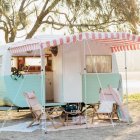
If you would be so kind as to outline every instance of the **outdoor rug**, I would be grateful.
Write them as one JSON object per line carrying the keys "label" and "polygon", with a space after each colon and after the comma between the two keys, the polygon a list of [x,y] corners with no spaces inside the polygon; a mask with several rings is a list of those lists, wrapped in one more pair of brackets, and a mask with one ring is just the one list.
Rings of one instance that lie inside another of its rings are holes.
{"label": "outdoor rug", "polygon": [[[112,125],[111,123],[107,122],[103,123],[99,122],[100,123],[96,122],[92,124],[84,124],[78,125],[71,123],[67,124],[69,125],[62,126],[59,122],[55,122],[55,124],[59,127],[56,129],[52,126],[51,122],[47,122],[46,126],[46,130],[49,132],[50,131],[60,131],[64,130],[77,129],[87,128],[98,127],[107,126]],[[25,132],[32,132],[36,130],[40,130],[44,128],[40,125],[35,125],[31,127],[27,128],[27,127],[30,122],[25,122],[23,123],[18,123],[18,124],[5,127],[0,128],[0,132],[3,131],[10,131]],[[116,125],[116,124],[117,123],[113,124]]]}

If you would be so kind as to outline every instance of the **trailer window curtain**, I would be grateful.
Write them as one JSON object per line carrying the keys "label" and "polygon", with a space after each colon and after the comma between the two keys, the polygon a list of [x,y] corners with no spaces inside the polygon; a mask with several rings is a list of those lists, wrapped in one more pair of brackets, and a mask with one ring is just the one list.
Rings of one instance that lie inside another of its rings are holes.
{"label": "trailer window curtain", "polygon": [[2,72],[2,56],[0,56],[0,76]]}
{"label": "trailer window curtain", "polygon": [[112,56],[110,55],[87,55],[86,58],[86,67],[87,73],[108,73],[112,72]]}

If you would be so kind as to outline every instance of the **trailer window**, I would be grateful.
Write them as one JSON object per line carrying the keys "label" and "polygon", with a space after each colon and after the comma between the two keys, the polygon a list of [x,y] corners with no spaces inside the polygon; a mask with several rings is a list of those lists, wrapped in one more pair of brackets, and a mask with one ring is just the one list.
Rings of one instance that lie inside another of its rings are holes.
{"label": "trailer window", "polygon": [[87,55],[86,58],[86,67],[87,73],[108,73],[112,72],[112,56],[110,55]]}
{"label": "trailer window", "polygon": [[[16,68],[21,71],[28,72],[40,72],[41,70],[41,60],[40,56],[33,56],[35,57],[31,56],[13,56],[11,60],[12,60],[11,62],[11,66]],[[52,71],[52,62],[51,57],[53,57],[49,54],[44,55],[46,56],[45,59],[46,57],[45,62],[45,67],[46,71]]]}
{"label": "trailer window", "polygon": [[0,56],[0,76],[2,72],[2,56]]}
{"label": "trailer window", "polygon": [[36,58],[32,57],[26,57],[25,60],[25,65],[29,66],[27,65],[32,66],[41,66],[41,58],[39,57],[34,57]]}

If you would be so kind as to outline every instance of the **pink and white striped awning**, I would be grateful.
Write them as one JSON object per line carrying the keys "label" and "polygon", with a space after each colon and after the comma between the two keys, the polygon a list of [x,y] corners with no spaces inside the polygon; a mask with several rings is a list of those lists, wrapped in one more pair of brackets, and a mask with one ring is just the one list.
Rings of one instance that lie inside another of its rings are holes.
{"label": "pink and white striped awning", "polygon": [[49,36],[45,36],[47,37],[42,39],[41,38],[24,40],[24,41],[16,43],[9,48],[11,53],[15,54],[16,53],[20,53],[33,50],[37,50],[41,48],[43,48],[57,46],[72,43],[85,40],[92,40],[101,43],[107,44],[111,44],[112,53],[113,52],[115,52],[129,50],[140,50],[140,36],[135,35],[127,33],[111,32],[82,32],[84,33],[75,34],[67,36],[56,36],[49,38]]}

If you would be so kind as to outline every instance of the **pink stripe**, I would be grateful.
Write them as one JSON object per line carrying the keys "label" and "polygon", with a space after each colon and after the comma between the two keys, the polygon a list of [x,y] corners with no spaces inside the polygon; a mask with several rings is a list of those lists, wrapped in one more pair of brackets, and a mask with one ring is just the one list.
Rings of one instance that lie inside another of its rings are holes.
{"label": "pink stripe", "polygon": [[133,42],[135,40],[136,36],[134,34],[132,37]]}
{"label": "pink stripe", "polygon": [[120,46],[119,49],[121,51],[122,51],[122,47],[124,46]]}
{"label": "pink stripe", "polygon": [[139,36],[137,41],[140,42],[140,36]]}
{"label": "pink stripe", "polygon": [[46,44],[48,47],[52,47],[50,45],[50,41],[47,41]]}
{"label": "pink stripe", "polygon": [[118,51],[119,53],[119,46],[118,46],[115,48],[117,53]]}
{"label": "pink stripe", "polygon": [[43,49],[43,45],[42,42],[40,47],[42,48],[40,49]]}
{"label": "pink stripe", "polygon": [[119,51],[118,50],[118,47],[116,45],[114,48],[115,52]]}
{"label": "pink stripe", "polygon": [[62,38],[60,38],[60,45],[63,45],[64,43]]}
{"label": "pink stripe", "polygon": [[66,42],[69,43],[70,41],[70,37],[68,35],[66,38]]}
{"label": "pink stripe", "polygon": [[112,52],[116,52],[115,49],[115,47],[111,47]]}
{"label": "pink stripe", "polygon": [[120,47],[118,46],[115,47],[116,52],[120,51],[119,50],[118,48]]}
{"label": "pink stripe", "polygon": [[73,41],[75,44],[76,40],[76,35],[74,35],[73,37]]}
{"label": "pink stripe", "polygon": [[55,40],[53,40],[53,46],[57,46],[57,41]]}
{"label": "pink stripe", "polygon": [[131,49],[129,50],[133,50],[133,48],[132,43],[129,48]]}

